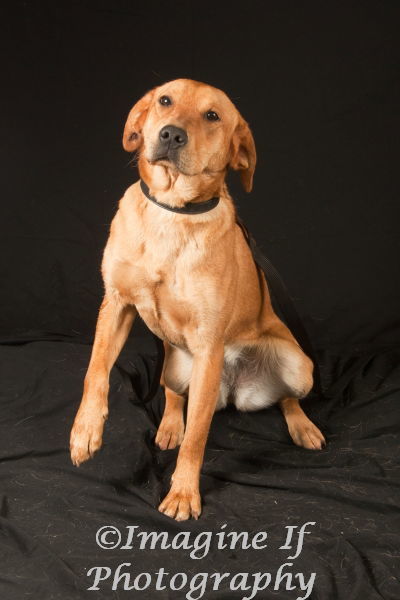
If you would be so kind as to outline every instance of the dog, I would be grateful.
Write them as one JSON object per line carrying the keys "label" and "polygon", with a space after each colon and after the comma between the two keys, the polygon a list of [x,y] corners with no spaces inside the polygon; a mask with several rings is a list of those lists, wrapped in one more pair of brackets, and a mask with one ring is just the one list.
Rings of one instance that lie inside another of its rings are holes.
{"label": "dog", "polygon": [[[108,412],[109,373],[128,335],[138,312],[151,331],[164,341],[165,353],[161,382],[165,389],[165,409],[155,440],[160,449],[180,448],[169,492],[159,506],[160,512],[179,521],[199,517],[201,510],[199,479],[209,429],[214,412],[232,402],[241,411],[258,410],[279,402],[293,443],[308,449],[321,449],[325,443],[324,436],[305,414],[299,402],[313,387],[313,364],[284,323],[274,314],[265,277],[257,267],[242,231],[236,222],[235,208],[225,182],[228,169],[238,170],[246,193],[251,191],[256,162],[255,142],[248,124],[224,92],[207,84],[187,79],[178,79],[152,89],[132,107],[127,119],[123,136],[123,146],[127,152],[137,152],[140,180],[127,189],[111,225],[102,263],[105,292],[99,313],[91,358],[84,382],[83,397],[71,431],[70,444],[72,462],[78,466],[91,457],[101,447],[103,428]],[[188,404],[185,427],[184,408],[186,400]]]}

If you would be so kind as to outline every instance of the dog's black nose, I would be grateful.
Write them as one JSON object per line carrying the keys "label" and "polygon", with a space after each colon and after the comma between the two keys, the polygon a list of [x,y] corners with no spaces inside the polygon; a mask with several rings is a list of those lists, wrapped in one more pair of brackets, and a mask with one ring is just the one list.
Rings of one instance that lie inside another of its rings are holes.
{"label": "dog's black nose", "polygon": [[188,138],[187,133],[182,129],[172,125],[167,125],[162,128],[159,133],[159,138],[161,143],[171,149],[177,149],[187,144]]}

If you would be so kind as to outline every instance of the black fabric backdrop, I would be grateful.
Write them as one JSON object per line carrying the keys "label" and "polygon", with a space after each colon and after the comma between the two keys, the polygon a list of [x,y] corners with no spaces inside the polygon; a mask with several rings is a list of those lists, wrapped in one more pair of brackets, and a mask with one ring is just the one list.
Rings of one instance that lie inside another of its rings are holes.
{"label": "black fabric backdrop", "polygon": [[[400,599],[399,395],[400,377],[398,255],[398,179],[400,104],[399,2],[248,2],[239,8],[230,3],[102,1],[94,2],[13,2],[4,7],[2,17],[2,217],[0,221],[0,312],[1,532],[0,597],[5,600],[98,598],[184,598],[188,590],[136,591],[112,590],[112,576],[90,592],[89,568],[131,562],[130,573],[154,572],[163,567],[170,573],[276,572],[291,553],[277,548],[284,543],[286,526],[314,522],[300,556],[293,561],[292,572],[317,573],[311,598],[319,600]],[[102,290],[99,266],[110,223],[122,192],[138,175],[120,145],[124,121],[131,105],[150,87],[182,75],[205,81],[226,90],[253,128],[259,156],[254,192],[246,196],[232,176],[229,181],[241,215],[260,245],[282,273],[318,350],[327,397],[305,400],[305,409],[327,435],[327,448],[315,454],[292,445],[278,408],[243,415],[229,408],[214,417],[201,480],[204,508],[200,521],[178,524],[154,510],[167,488],[177,451],[158,452],[153,442],[164,402],[161,390],[149,405],[142,403],[153,374],[156,347],[139,323],[111,375],[110,416],[100,454],[77,470],[69,463],[68,434],[79,402]],[[102,525],[137,525],[148,531],[219,532],[226,522],[226,531],[269,532],[266,550],[211,550],[203,560],[192,560],[186,550],[103,550],[96,544],[95,533]],[[209,584],[204,598],[234,600],[251,592],[230,590],[227,579],[218,592]],[[255,598],[298,598],[299,590],[273,589],[273,583]]]}

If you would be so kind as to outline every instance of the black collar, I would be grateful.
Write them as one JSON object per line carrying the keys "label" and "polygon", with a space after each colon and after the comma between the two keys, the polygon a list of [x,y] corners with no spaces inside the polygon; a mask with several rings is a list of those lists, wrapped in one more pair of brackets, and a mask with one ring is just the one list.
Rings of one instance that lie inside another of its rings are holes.
{"label": "black collar", "polygon": [[186,203],[183,207],[174,207],[164,203],[158,201],[155,197],[150,195],[149,188],[146,183],[142,180],[140,180],[141,189],[145,196],[151,201],[160,207],[173,212],[183,214],[199,214],[207,212],[211,210],[217,206],[219,202],[219,197],[212,197],[211,199],[201,202],[190,202]]}

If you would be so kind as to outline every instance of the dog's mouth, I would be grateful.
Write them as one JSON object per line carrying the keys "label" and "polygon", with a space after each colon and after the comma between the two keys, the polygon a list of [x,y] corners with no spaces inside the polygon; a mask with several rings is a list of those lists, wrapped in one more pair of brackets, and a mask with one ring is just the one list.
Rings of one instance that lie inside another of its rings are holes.
{"label": "dog's mouth", "polygon": [[148,158],[147,159],[148,163],[155,166],[162,166],[172,170],[177,171],[183,175],[189,176],[194,174],[187,167],[182,160],[178,153],[170,152],[166,154],[156,154]]}
{"label": "dog's mouth", "polygon": [[160,166],[173,171],[176,171],[180,173],[185,174],[184,170],[181,167],[178,161],[173,160],[168,156],[161,156],[156,158],[148,159],[149,164],[153,166]]}
{"label": "dog's mouth", "polygon": [[152,157],[151,159],[148,159],[148,162],[153,165],[165,162],[170,163],[171,163],[171,159],[166,155],[162,156],[156,157]]}
{"label": "dog's mouth", "polygon": [[169,166],[175,165],[178,167],[180,161],[179,153],[173,150],[160,147],[155,147],[149,154],[147,159],[150,164],[158,164],[165,163]]}

